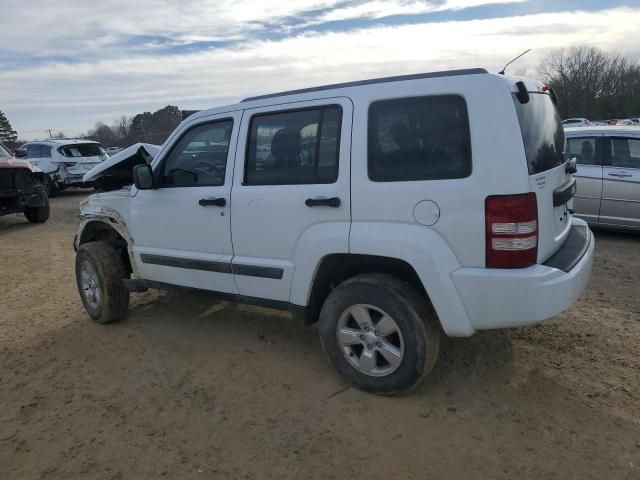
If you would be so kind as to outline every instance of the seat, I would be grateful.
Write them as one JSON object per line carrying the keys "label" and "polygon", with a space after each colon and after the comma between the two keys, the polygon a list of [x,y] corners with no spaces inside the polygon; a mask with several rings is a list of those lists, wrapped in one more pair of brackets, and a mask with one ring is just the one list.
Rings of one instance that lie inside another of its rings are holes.
{"label": "seat", "polygon": [[630,168],[634,168],[634,163],[631,158],[629,143],[626,139],[613,139],[613,160],[612,165],[617,167]]}
{"label": "seat", "polygon": [[581,149],[581,154],[580,163],[588,165],[594,165],[594,153],[592,143],[586,140],[582,142]]}
{"label": "seat", "polygon": [[275,168],[287,168],[300,166],[300,162],[299,155],[301,151],[301,139],[300,132],[286,128],[277,131],[273,137],[271,145],[271,154],[274,159],[272,166]]}

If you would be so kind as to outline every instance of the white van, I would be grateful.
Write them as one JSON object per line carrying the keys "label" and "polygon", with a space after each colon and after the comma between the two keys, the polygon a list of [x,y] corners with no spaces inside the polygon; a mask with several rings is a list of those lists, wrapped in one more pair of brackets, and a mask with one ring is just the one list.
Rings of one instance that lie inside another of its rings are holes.
{"label": "white van", "polygon": [[288,309],[308,324],[318,321],[322,345],[331,363],[354,387],[386,395],[414,388],[435,364],[441,331],[450,336],[469,336],[480,330],[536,324],[567,309],[585,289],[592,265],[594,237],[584,221],[572,217],[575,167],[565,154],[566,143],[553,92],[540,82],[489,74],[482,68],[377,79],[255,97],[188,116],[156,154],[138,145],[85,175],[86,182],[103,176],[106,192],[92,195],[81,204],[82,220],[75,243],[77,284],[88,314],[101,324],[118,320],[126,315],[130,291],[157,288],[194,289],[246,302]]}

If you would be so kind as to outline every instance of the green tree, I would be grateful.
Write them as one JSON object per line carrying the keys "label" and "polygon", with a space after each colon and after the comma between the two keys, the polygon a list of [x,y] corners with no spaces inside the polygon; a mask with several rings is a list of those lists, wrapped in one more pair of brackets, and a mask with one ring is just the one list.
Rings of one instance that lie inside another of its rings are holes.
{"label": "green tree", "polygon": [[9,121],[5,115],[1,110],[0,112],[0,142],[4,144],[10,148],[14,148],[16,141],[18,137],[17,133],[12,127]]}

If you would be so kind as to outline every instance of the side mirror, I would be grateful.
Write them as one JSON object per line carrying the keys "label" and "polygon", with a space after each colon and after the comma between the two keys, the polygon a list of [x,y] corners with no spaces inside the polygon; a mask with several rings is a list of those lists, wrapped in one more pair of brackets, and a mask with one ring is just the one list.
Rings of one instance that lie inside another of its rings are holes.
{"label": "side mirror", "polygon": [[15,159],[16,158],[27,158],[27,151],[23,149],[16,149],[14,152]]}
{"label": "side mirror", "polygon": [[137,189],[141,190],[150,189],[154,188],[154,179],[152,170],[151,165],[147,164],[142,164],[134,167],[133,171],[133,175],[134,183]]}

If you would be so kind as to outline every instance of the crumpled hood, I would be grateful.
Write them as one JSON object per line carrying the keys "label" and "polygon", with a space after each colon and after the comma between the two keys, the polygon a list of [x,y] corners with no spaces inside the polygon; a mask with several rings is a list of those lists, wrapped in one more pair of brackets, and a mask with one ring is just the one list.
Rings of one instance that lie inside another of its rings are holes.
{"label": "crumpled hood", "polygon": [[84,175],[83,182],[90,182],[104,176],[112,176],[117,177],[130,176],[132,179],[132,170],[135,165],[149,163],[153,159],[160,149],[160,146],[146,143],[136,143],[102,162]]}

